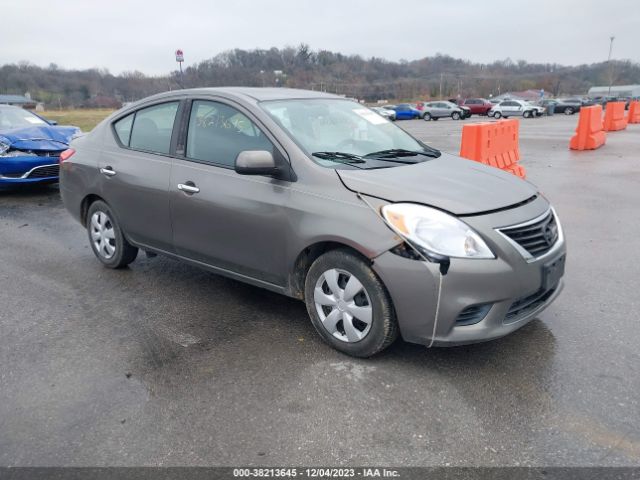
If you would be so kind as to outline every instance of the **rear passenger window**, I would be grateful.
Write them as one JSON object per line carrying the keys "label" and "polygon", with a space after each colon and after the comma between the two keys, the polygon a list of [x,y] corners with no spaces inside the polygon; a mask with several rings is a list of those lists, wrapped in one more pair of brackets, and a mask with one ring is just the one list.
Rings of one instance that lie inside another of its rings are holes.
{"label": "rear passenger window", "polygon": [[179,102],[170,102],[138,110],[135,115],[129,146],[134,149],[144,150],[156,153],[168,154],[170,150],[171,137],[174,123]]}
{"label": "rear passenger window", "polygon": [[114,127],[116,133],[120,142],[124,145],[128,146],[130,138],[134,114],[131,114],[115,122]]}
{"label": "rear passenger window", "polygon": [[197,100],[193,102],[190,117],[187,136],[186,154],[188,158],[231,167],[235,164],[235,159],[240,152],[247,150],[265,150],[273,153],[273,145],[253,122],[241,112],[229,106],[218,102]]}

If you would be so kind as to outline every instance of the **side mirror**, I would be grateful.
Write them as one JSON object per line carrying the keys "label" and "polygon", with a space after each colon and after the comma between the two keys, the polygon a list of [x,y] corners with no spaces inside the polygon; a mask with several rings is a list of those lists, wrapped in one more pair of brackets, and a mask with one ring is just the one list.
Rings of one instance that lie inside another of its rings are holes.
{"label": "side mirror", "polygon": [[235,170],[238,174],[247,175],[275,175],[280,171],[271,152],[262,150],[247,150],[239,153],[235,161]]}

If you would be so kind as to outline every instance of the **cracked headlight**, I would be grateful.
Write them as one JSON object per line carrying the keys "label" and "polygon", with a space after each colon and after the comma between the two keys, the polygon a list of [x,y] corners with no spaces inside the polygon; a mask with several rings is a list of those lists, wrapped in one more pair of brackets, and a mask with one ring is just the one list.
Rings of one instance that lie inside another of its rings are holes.
{"label": "cracked headlight", "polygon": [[434,253],[438,255],[459,258],[492,259],[496,257],[479,234],[466,224],[454,216],[433,208],[411,203],[397,203],[382,207],[383,216],[396,232],[417,247],[424,249],[428,253]]}

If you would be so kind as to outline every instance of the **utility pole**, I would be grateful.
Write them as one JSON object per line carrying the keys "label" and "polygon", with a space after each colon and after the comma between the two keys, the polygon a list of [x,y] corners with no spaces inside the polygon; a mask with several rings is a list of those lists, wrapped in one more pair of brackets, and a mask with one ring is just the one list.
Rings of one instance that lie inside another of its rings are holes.
{"label": "utility pole", "polygon": [[608,95],[610,98],[611,94],[611,89],[613,81],[613,70],[611,62],[612,51],[613,43],[615,39],[615,36],[611,36],[610,39],[610,45],[609,54],[607,62],[609,74],[609,78]]}
{"label": "utility pole", "polygon": [[439,93],[439,99],[442,99],[442,93],[443,75],[445,74],[441,73],[440,76]]}

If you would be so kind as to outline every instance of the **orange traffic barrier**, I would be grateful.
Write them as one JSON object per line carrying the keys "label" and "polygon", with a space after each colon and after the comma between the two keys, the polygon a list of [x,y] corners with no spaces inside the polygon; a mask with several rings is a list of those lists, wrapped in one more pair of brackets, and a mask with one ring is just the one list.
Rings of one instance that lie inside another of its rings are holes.
{"label": "orange traffic barrier", "polygon": [[523,166],[517,163],[515,164],[509,165],[511,166],[505,168],[504,170],[517,176],[521,178],[526,178],[526,172]]}
{"label": "orange traffic barrier", "polygon": [[[519,120],[503,120],[496,122],[488,122],[463,125],[460,156],[465,158],[508,171],[509,167],[517,163],[520,157],[519,148]],[[521,167],[510,172],[524,178],[524,169]]]}
{"label": "orange traffic barrier", "polygon": [[608,102],[606,106],[604,120],[604,131],[613,131],[622,130],[627,127],[627,119],[625,116],[625,102]]}
{"label": "orange traffic barrier", "polygon": [[630,104],[628,113],[627,118],[628,123],[635,124],[640,123],[640,101],[631,101]]}
{"label": "orange traffic barrier", "polygon": [[590,150],[598,148],[606,142],[606,134],[603,130],[602,109],[602,105],[595,105],[580,108],[580,114],[576,130],[576,134],[571,138],[569,147],[573,150]]}

